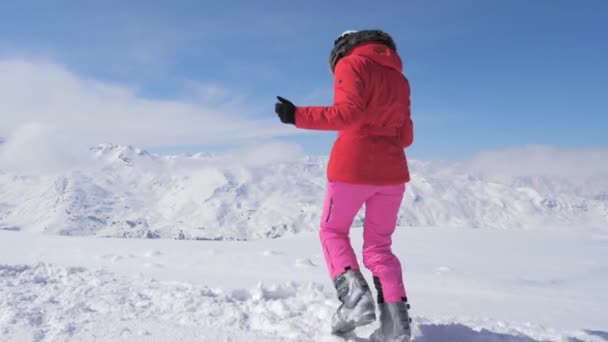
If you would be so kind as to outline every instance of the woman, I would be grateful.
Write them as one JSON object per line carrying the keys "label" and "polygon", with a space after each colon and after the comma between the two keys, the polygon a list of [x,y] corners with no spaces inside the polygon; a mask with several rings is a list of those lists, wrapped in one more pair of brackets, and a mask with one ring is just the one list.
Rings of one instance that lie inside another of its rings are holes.
{"label": "woman", "polygon": [[380,327],[371,337],[371,341],[410,341],[410,323],[406,293],[402,278],[402,268],[399,260],[391,251],[391,241],[405,189],[410,177],[404,149],[413,143],[413,125],[410,115],[410,85],[402,70],[402,63],[393,40],[387,33],[379,30],[347,31],[336,40],[330,56],[330,66],[334,76],[334,105],[325,107],[320,106],[298,107],[280,96],[275,111],[283,123],[292,124],[301,129],[338,131],[338,137],[333,146],[327,170],[328,186],[320,229],[320,237],[328,269],[342,303],[332,319],[332,330],[335,334],[348,332],[359,326],[371,323],[376,319],[375,308],[371,292],[361,272],[349,238],[350,227],[359,209],[365,204],[363,263],[372,272],[378,295],[377,301],[380,309]]}

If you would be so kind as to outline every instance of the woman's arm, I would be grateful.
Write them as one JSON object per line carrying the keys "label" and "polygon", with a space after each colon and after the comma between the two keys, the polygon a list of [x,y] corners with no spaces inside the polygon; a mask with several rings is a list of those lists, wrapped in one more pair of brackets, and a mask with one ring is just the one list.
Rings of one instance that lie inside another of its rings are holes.
{"label": "woman's arm", "polygon": [[334,104],[331,106],[319,106],[297,107],[295,115],[296,126],[303,129],[322,130],[342,130],[356,123],[362,119],[365,110],[364,87],[361,75],[361,72],[357,66],[357,56],[348,56],[341,59],[337,65],[335,70],[334,91]]}

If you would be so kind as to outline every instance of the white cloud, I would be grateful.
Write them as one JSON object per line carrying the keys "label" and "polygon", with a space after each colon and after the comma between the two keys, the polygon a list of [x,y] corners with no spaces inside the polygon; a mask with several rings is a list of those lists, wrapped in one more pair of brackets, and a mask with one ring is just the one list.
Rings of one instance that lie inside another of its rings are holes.
{"label": "white cloud", "polygon": [[[201,145],[211,143],[233,143],[250,139],[268,138],[299,133],[291,127],[287,127],[279,123],[272,111],[272,99],[269,100],[268,118],[252,119],[246,103],[232,101],[226,89],[216,85],[199,85],[198,90],[203,94],[199,98],[187,100],[160,100],[140,96],[135,88],[80,77],[64,67],[55,63],[0,59],[0,136],[8,137],[25,125],[33,122],[54,127],[62,132],[69,143],[88,146],[104,142],[145,146]],[[221,97],[219,101],[212,96]]]}
{"label": "white cloud", "polygon": [[608,175],[608,149],[570,148],[563,148],[548,146],[535,145],[530,146],[511,148],[499,150],[489,150],[483,151],[471,159],[462,163],[461,166],[478,175],[497,177],[538,176],[553,176],[583,179],[600,175]]}
{"label": "white cloud", "polygon": [[[193,99],[203,104],[210,105],[222,105],[226,107],[231,106],[237,106],[245,101],[244,95],[221,84],[217,83],[201,83],[188,80],[184,80],[183,82],[187,91],[191,94]],[[272,101],[271,97],[270,101]]]}
{"label": "white cloud", "polygon": [[6,143],[0,145],[0,164],[3,170],[7,170],[16,171],[27,174],[49,174],[61,172],[73,167],[84,166],[90,165],[93,160],[87,150],[71,144],[61,130],[54,126],[37,123],[30,123],[20,127],[9,137]]}
{"label": "white cloud", "polygon": [[174,167],[185,168],[217,167],[222,168],[244,167],[255,168],[269,166],[273,164],[296,161],[303,157],[304,153],[300,145],[275,141],[265,141],[246,146],[230,150],[220,154],[212,154],[210,158],[196,159],[198,158],[188,159],[178,159],[181,161]]}
{"label": "white cloud", "polygon": [[262,166],[275,163],[294,161],[301,157],[304,153],[299,145],[277,142],[264,142],[235,151],[234,155],[236,163],[241,163],[250,166]]}
{"label": "white cloud", "polygon": [[590,199],[603,198],[608,194],[608,148],[604,147],[591,148],[587,147],[562,147],[543,145],[531,145],[498,149],[484,149],[473,157],[458,161],[411,161],[413,173],[432,178],[447,179],[453,178],[457,182],[464,176],[469,176],[489,182],[493,182],[514,187],[525,187],[532,188],[543,194],[564,194],[575,195]]}
{"label": "white cloud", "polygon": [[565,193],[590,198],[603,198],[608,191],[608,149],[576,148],[569,148],[546,146],[527,146],[497,150],[491,150],[483,151],[473,158],[459,163],[453,167],[445,167],[439,172],[464,172],[485,180],[516,186],[531,187],[544,194],[556,194]]}

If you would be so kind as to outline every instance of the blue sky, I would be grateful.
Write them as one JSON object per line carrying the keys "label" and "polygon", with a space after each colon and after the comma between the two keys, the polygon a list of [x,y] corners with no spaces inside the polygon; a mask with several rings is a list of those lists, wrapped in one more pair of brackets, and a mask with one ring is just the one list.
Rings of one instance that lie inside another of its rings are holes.
{"label": "blue sky", "polygon": [[[608,31],[608,1],[598,0],[572,1],[554,0],[386,1],[381,2],[363,1],[238,1],[37,1],[1,2],[0,7],[0,58],[19,58],[54,61],[80,77],[133,88],[140,97],[161,100],[187,99],[192,96],[192,83],[214,85],[223,102],[239,99],[241,114],[249,118],[273,118],[274,95],[282,95],[301,105],[329,104],[332,97],[332,81],[327,61],[335,36],[347,29],[382,28],[394,36],[405,65],[405,73],[412,83],[412,113],[415,125],[415,143],[409,153],[418,159],[451,159],[476,154],[479,150],[538,144],[566,147],[605,147],[608,143],[606,135],[607,117],[608,46],[605,36]],[[330,132],[308,135],[288,135],[272,139],[301,145],[308,154],[327,154],[335,135]],[[182,143],[143,146],[160,151],[192,151],[221,149],[232,145],[225,141],[220,144]],[[278,120],[267,124],[279,126]]]}

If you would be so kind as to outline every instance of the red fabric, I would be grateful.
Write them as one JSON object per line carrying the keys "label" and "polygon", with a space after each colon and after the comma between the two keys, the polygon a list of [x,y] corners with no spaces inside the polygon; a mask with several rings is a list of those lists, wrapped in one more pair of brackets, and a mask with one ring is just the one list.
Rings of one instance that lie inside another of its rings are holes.
{"label": "red fabric", "polygon": [[360,184],[387,185],[409,182],[410,177],[404,149],[413,143],[413,125],[410,114],[410,87],[407,79],[402,72],[402,62],[397,53],[382,44],[368,43],[357,47],[339,61],[335,69],[334,92],[334,104],[330,106],[296,107],[296,127],[306,129],[339,131],[331,153],[327,173],[329,181]]}

